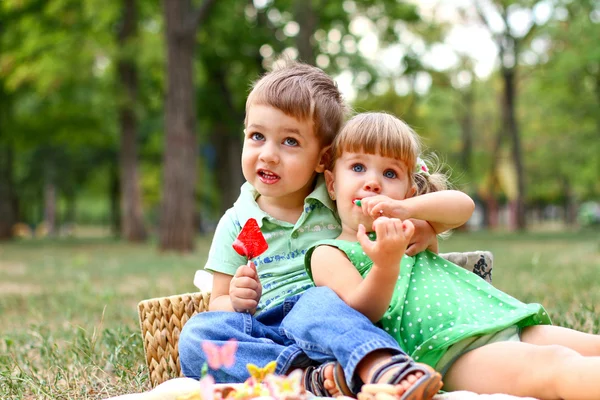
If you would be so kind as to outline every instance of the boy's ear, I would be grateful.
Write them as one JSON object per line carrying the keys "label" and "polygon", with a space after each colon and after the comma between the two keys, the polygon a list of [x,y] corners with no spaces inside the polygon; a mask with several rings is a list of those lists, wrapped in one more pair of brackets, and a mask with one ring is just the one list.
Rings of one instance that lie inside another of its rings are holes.
{"label": "boy's ear", "polygon": [[331,146],[326,146],[320,151],[319,156],[319,163],[315,169],[316,173],[322,173],[326,169],[329,164],[330,160],[330,152]]}
{"label": "boy's ear", "polygon": [[331,199],[335,201],[334,182],[334,173],[328,170],[325,170],[324,173],[325,181],[327,190]]}

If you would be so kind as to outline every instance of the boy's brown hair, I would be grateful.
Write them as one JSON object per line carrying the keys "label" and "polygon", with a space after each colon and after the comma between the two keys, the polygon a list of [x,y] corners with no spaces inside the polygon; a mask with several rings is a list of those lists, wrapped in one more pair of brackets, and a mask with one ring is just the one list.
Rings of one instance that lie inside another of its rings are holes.
{"label": "boy's brown hair", "polygon": [[302,121],[312,120],[315,135],[319,138],[322,146],[330,145],[342,126],[347,113],[347,107],[334,80],[322,70],[310,65],[292,61],[279,62],[279,67],[264,75],[254,84],[246,102],[246,119],[250,106],[255,105],[267,105],[278,109],[290,116]]}

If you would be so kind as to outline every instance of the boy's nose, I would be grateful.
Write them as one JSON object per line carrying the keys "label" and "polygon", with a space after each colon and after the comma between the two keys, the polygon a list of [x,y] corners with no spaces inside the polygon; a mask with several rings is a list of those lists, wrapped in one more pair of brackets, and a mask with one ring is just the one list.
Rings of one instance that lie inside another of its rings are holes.
{"label": "boy's nose", "polygon": [[279,160],[279,156],[277,150],[273,148],[273,146],[266,145],[268,146],[264,146],[261,152],[259,157],[260,161],[267,163],[277,163]]}

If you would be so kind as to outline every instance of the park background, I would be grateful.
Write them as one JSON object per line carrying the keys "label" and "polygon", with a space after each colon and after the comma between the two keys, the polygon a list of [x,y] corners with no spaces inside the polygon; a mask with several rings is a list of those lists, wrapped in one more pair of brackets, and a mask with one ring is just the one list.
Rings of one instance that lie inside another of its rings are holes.
{"label": "park background", "polygon": [[100,398],[148,389],[135,303],[143,299],[193,291],[193,273],[204,265],[212,231],[220,215],[235,201],[243,180],[240,163],[245,100],[251,83],[281,58],[301,60],[321,67],[335,78],[354,111],[386,110],[402,118],[423,137],[425,146],[438,154],[452,172],[452,182],[477,200],[477,212],[468,225],[440,243],[442,251],[491,250],[495,253],[494,285],[523,300],[546,304],[556,323],[598,334],[600,324],[600,204],[600,3],[596,0],[414,0],[165,0],[158,2],[135,0],[3,0],[0,5],[0,398]]}

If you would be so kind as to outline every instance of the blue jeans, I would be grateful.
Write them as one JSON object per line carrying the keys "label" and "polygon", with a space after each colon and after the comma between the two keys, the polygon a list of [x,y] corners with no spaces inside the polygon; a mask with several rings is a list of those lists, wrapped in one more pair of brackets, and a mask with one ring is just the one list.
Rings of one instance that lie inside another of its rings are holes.
{"label": "blue jeans", "polygon": [[232,312],[206,312],[195,315],[184,326],[179,339],[179,352],[182,371],[185,376],[198,379],[206,358],[201,346],[202,341],[209,340],[220,346],[233,337],[239,342],[234,367],[209,372],[219,383],[244,382],[249,376],[245,364],[252,363],[261,367],[274,360],[278,361],[276,373],[285,374],[294,369],[333,360],[339,361],[344,370],[346,381],[353,392],[358,392],[362,383],[355,373],[358,363],[368,354],[376,350],[387,350],[393,355],[403,353],[396,341],[384,331],[373,324],[364,315],[350,307],[326,286],[308,289],[304,294],[288,298],[280,305],[259,314],[256,318],[248,314]]}

